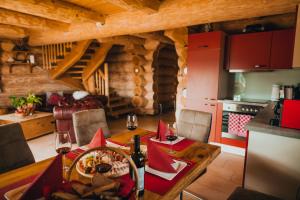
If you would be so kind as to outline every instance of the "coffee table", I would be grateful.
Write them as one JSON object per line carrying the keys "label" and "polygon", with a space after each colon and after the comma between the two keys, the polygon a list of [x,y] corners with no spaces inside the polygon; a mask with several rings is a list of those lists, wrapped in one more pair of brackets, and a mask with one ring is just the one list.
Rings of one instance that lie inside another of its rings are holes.
{"label": "coffee table", "polygon": [[28,140],[34,138],[53,132],[55,129],[55,121],[52,113],[42,112],[35,112],[34,114],[29,116],[23,117],[16,116],[14,113],[4,115],[0,115],[0,125],[14,123],[20,123],[21,126],[26,140]]}

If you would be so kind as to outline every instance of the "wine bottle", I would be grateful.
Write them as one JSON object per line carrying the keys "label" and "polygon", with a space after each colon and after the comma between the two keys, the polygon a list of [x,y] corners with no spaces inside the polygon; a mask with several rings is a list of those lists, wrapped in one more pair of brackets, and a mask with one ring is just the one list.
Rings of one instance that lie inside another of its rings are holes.
{"label": "wine bottle", "polygon": [[[145,165],[145,158],[141,151],[140,150],[140,136],[138,135],[134,135],[134,150],[131,156],[131,157],[135,164],[137,168],[138,174],[138,188],[139,196],[143,196],[144,192],[144,183]],[[134,174],[132,169],[131,172],[131,176],[134,180]]]}

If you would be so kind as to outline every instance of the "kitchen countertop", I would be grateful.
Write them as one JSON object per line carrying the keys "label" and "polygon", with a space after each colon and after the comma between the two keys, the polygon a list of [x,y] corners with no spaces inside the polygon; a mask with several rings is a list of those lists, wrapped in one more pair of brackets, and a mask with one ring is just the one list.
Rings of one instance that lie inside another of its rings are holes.
{"label": "kitchen countertop", "polygon": [[255,116],[253,120],[251,120],[246,126],[246,130],[247,128],[250,132],[253,131],[257,132],[259,135],[259,132],[269,134],[282,136],[287,137],[300,139],[300,130],[285,128],[274,126],[269,125],[270,119],[274,118],[274,112],[273,110],[274,104],[273,102],[269,102],[267,106],[260,112]]}

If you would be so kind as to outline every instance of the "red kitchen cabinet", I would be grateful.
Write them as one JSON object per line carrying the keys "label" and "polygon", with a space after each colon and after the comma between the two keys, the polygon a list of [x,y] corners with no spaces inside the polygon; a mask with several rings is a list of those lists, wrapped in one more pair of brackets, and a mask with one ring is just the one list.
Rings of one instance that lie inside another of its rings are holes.
{"label": "red kitchen cabinet", "polygon": [[266,32],[250,33],[234,35],[230,36],[228,41],[227,62],[227,68],[232,71],[257,71],[261,70],[284,69],[288,69],[292,68],[293,51],[294,47],[295,29],[287,29],[285,30],[272,31]]}
{"label": "red kitchen cabinet", "polygon": [[212,113],[212,123],[210,137],[209,141],[215,141],[216,139],[217,100],[220,98],[224,98],[227,97],[226,82],[226,74],[229,74],[223,68],[223,60],[224,40],[225,36],[223,32],[210,32],[208,33],[204,33],[189,35],[188,54],[187,93],[186,106],[189,109]]}
{"label": "red kitchen cabinet", "polygon": [[270,68],[275,69],[291,69],[292,67],[293,55],[294,45],[295,33],[295,29],[286,29],[288,30],[283,30],[273,31],[272,42],[271,53],[270,64]]}
{"label": "red kitchen cabinet", "polygon": [[229,70],[237,70],[246,71],[255,69],[256,70],[269,68],[269,63],[270,53],[272,38],[272,32],[258,32],[260,33],[241,34],[237,35],[233,35],[229,37],[229,60],[228,58],[229,64]]}

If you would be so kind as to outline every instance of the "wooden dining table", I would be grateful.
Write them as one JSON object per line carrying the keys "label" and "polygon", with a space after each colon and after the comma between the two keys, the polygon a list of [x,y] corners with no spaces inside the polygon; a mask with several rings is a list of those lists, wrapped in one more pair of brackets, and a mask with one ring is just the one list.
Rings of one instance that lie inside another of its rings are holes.
{"label": "wooden dining table", "polygon": [[[174,157],[183,160],[189,160],[195,163],[193,166],[182,178],[180,178],[168,192],[162,195],[146,190],[145,191],[143,199],[148,200],[169,200],[174,199],[187,187],[196,180],[199,176],[220,153],[221,151],[220,147],[213,145],[201,142],[197,142],[195,141],[185,149],[181,151],[177,151],[171,155]],[[51,162],[54,158],[51,158],[23,167],[10,171],[6,173],[0,174],[0,190],[10,185],[32,176],[36,175],[42,172]],[[122,133],[114,134],[109,140],[124,144],[128,144],[132,143],[132,139],[134,135],[138,135],[143,136],[149,134],[149,131],[140,128],[133,131],[127,131]],[[70,165],[72,161],[70,160],[65,160],[66,164]],[[168,148],[164,147],[161,147],[162,150],[168,152]]]}

